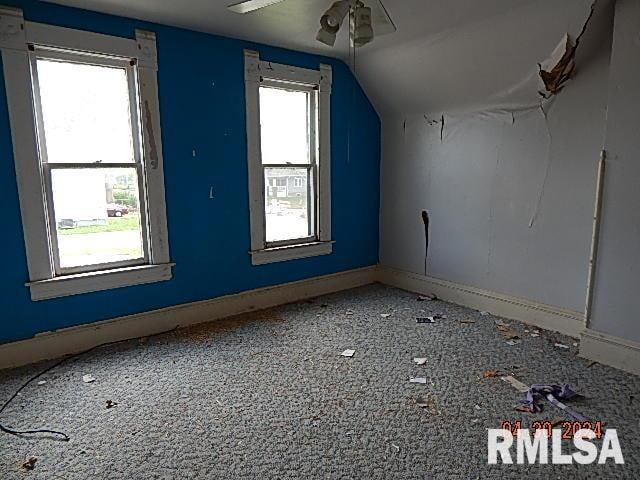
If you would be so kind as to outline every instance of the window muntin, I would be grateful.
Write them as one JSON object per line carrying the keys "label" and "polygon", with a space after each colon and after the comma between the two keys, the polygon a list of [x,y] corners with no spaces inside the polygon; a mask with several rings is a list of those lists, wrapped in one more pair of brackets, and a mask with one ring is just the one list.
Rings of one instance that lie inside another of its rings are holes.
{"label": "window muntin", "polygon": [[49,223],[50,250],[55,275],[61,275],[148,263],[147,212],[143,164],[141,160],[137,81],[134,66],[126,59],[40,48],[36,48],[31,54],[35,114],[45,195],[44,201]]}
{"label": "window muntin", "polygon": [[[262,165],[264,180],[264,196],[265,242],[267,247],[308,242],[317,240],[316,210],[318,202],[316,197],[317,159],[317,90],[312,86],[275,81],[263,80],[259,88],[260,142]],[[307,179],[302,183],[301,178]]]}

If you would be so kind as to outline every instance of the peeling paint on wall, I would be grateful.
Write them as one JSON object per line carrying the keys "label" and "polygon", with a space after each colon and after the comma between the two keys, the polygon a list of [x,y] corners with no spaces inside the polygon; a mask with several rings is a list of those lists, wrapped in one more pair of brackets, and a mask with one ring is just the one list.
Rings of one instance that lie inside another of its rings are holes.
{"label": "peeling paint on wall", "polygon": [[144,101],[145,111],[145,128],[147,132],[148,137],[149,149],[149,162],[152,169],[157,169],[159,160],[156,141],[154,132],[153,127],[152,115],[150,109],[148,101]]}
{"label": "peeling paint on wall", "polygon": [[575,57],[580,41],[586,30],[594,14],[597,0],[595,0],[591,6],[590,12],[581,30],[574,43],[568,33],[564,36],[556,48],[548,59],[542,63],[538,64],[540,77],[544,84],[546,91],[539,91],[540,95],[545,98],[558,94],[565,86],[568,81],[573,77],[576,69]]}

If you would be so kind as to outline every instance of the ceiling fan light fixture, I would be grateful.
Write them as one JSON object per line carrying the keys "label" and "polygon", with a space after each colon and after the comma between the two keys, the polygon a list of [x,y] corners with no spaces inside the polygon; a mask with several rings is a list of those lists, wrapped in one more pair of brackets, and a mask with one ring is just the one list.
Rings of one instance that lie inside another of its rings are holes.
{"label": "ceiling fan light fixture", "polygon": [[346,0],[341,0],[334,2],[331,6],[320,19],[320,24],[321,28],[316,37],[317,40],[327,45],[332,46],[334,45],[336,39],[336,35],[340,28],[344,19],[349,12],[350,6],[350,2]]}
{"label": "ceiling fan light fixture", "polygon": [[321,28],[318,32],[317,37],[316,35],[316,40],[328,46],[329,46],[333,47],[335,43],[336,39],[336,33],[332,33],[328,31],[323,28]]}
{"label": "ceiling fan light fixture", "polygon": [[371,8],[361,5],[359,5],[355,10],[352,19],[353,42],[354,46],[359,47],[363,46],[372,41],[374,37],[374,33],[372,25],[372,17]]}

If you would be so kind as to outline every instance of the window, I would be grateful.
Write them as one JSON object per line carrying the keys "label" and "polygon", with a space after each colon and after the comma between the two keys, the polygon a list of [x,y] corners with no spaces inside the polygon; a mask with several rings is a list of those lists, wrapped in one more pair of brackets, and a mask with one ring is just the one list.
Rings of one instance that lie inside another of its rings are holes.
{"label": "window", "polygon": [[[261,155],[265,181],[265,237],[267,245],[276,245],[291,241],[298,243],[316,240],[314,207],[315,199],[311,188],[307,189],[303,195],[296,195],[293,188],[295,181],[304,176],[312,181],[315,177],[316,156],[315,147],[315,126],[316,93],[313,88],[279,82],[263,82],[259,88],[261,139]],[[269,187],[275,179],[276,187]]]}
{"label": "window", "polygon": [[35,48],[31,63],[41,167],[43,171],[46,209],[49,214],[52,256],[56,275],[120,266],[145,264],[148,257],[144,172],[140,157],[134,68],[125,60],[107,62],[99,57]]}
{"label": "window", "polygon": [[317,71],[259,61],[258,53],[247,51],[245,55],[245,75],[247,94],[247,128],[252,258],[253,265],[331,253],[332,248],[330,229],[330,196],[329,107],[331,80],[331,67],[324,65]]}
{"label": "window", "polygon": [[31,297],[35,300],[169,279],[171,275],[167,240],[155,62],[155,35],[137,30],[136,41],[27,22],[20,17],[22,36],[11,48],[1,42],[14,150],[30,276]]}

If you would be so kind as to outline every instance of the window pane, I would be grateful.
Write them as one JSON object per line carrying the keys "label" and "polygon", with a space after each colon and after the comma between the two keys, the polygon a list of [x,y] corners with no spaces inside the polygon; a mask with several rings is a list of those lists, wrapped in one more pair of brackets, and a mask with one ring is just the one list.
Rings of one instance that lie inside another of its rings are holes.
{"label": "window pane", "polygon": [[308,106],[309,100],[309,93],[301,91],[294,91],[265,87],[260,87],[260,114],[262,163],[267,164],[308,164],[310,160]]}
{"label": "window pane", "polygon": [[67,268],[140,259],[144,257],[137,176],[136,168],[114,169],[110,168],[58,169],[51,170],[52,181],[53,203],[59,254],[61,269]]}
{"label": "window pane", "polygon": [[309,183],[308,170],[299,168],[292,169],[286,168],[265,168],[265,199],[266,241],[270,242],[308,237],[314,234],[309,224],[309,216],[308,193]]}
{"label": "window pane", "polygon": [[120,68],[108,67],[38,59],[37,66],[47,156],[48,162],[87,163],[100,162],[107,163],[116,162],[121,163],[134,161],[134,155],[129,103],[129,93],[126,69]]}

